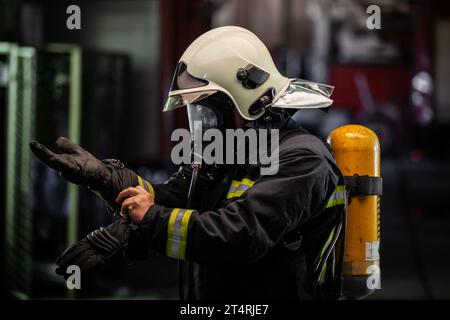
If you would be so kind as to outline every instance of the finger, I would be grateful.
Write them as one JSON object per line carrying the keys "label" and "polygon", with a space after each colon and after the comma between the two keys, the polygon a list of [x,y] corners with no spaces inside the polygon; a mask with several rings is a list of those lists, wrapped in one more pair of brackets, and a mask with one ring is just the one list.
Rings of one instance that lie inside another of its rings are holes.
{"label": "finger", "polygon": [[56,154],[43,145],[36,141],[32,141],[30,144],[31,149],[38,159],[51,168],[57,171],[63,171],[72,170],[74,167],[73,163],[70,160],[70,156],[63,154]]}
{"label": "finger", "polygon": [[150,196],[151,199],[154,199],[154,197],[151,193],[141,186],[139,186],[135,187],[139,190],[140,194],[144,196],[144,197],[149,196]]}
{"label": "finger", "polygon": [[85,249],[87,245],[85,241],[80,241],[70,246],[61,254],[59,256],[56,261],[56,264],[60,265],[62,261],[63,260],[72,255],[75,253],[76,254],[81,251]]}
{"label": "finger", "polygon": [[42,144],[35,140],[34,140],[30,142],[30,148],[36,157],[40,160],[46,164],[48,164],[49,160],[55,157],[57,155],[54,153]]}
{"label": "finger", "polygon": [[59,262],[59,266],[65,273],[65,271],[69,265],[76,264],[75,262],[85,255],[90,255],[93,251],[89,245],[84,242],[81,242],[76,245],[72,248],[67,253]]}
{"label": "finger", "polygon": [[57,265],[60,265],[61,262],[69,253],[75,246],[76,245],[73,245],[69,247],[62,253],[57,257],[56,262]]}
{"label": "finger", "polygon": [[81,242],[82,243],[77,243],[70,246],[61,254],[60,254],[56,260],[57,268],[55,271],[57,274],[64,275],[66,272],[67,266],[69,265],[69,262],[73,262],[74,258],[83,250],[83,243]]}
{"label": "finger", "polygon": [[128,213],[136,207],[136,197],[133,197],[126,199],[122,204],[121,208],[122,212]]}
{"label": "finger", "polygon": [[65,137],[59,137],[56,142],[57,147],[62,151],[67,154],[74,154],[72,153],[84,154],[85,156],[95,158],[93,155],[79,145],[73,142],[69,139]]}
{"label": "finger", "polygon": [[56,140],[56,144],[58,148],[62,151],[66,153],[71,153],[76,150],[79,146],[79,145],[73,142],[67,138],[65,137],[60,137]]}
{"label": "finger", "polygon": [[[71,247],[71,249],[68,253],[64,253],[58,257],[57,262],[58,267],[63,271],[64,273],[68,265],[73,264],[72,262],[77,255],[75,254],[74,256],[74,251]],[[79,250],[78,253],[80,253]]]}
{"label": "finger", "polygon": [[63,275],[66,280],[68,279],[68,277],[72,274],[67,272],[67,268],[70,266],[76,266],[80,268],[81,272],[85,272],[86,271],[83,267],[85,263],[93,257],[95,256],[95,252],[88,252],[90,253],[83,254],[75,257],[70,263],[67,267],[61,267],[60,265],[59,269],[55,270],[57,274],[62,275]]}
{"label": "finger", "polygon": [[80,267],[82,271],[86,272],[96,268],[104,264],[104,261],[101,256],[97,255],[95,255],[90,257],[87,260],[80,263]]}
{"label": "finger", "polygon": [[130,187],[126,189],[125,189],[119,193],[119,194],[116,199],[116,203],[120,204],[121,203],[127,198],[137,195],[139,193],[137,189],[138,188]]}
{"label": "finger", "polygon": [[63,275],[65,274],[65,270],[64,270],[58,266],[57,267],[55,270],[55,273],[59,275]]}
{"label": "finger", "polygon": [[[71,158],[71,156],[66,154],[56,154],[53,158],[49,159],[47,163],[46,164],[51,168],[55,170],[60,172],[63,176],[67,174],[69,174],[79,171],[78,167]],[[77,183],[76,181],[69,180],[72,182]],[[69,178],[65,176],[66,180],[67,179]]]}
{"label": "finger", "polygon": [[84,252],[74,257],[70,260],[63,260],[56,270],[55,270],[57,274],[63,275],[67,275],[68,268],[71,266],[78,266],[81,270],[81,265],[88,259],[92,256],[96,254],[94,251],[87,251],[89,252]]}
{"label": "finger", "polygon": [[122,203],[121,207],[121,211],[125,213],[127,213],[133,209],[132,201],[129,200],[131,199],[127,199]]}
{"label": "finger", "polygon": [[136,189],[138,189],[138,191],[147,193],[147,192],[142,186],[138,185],[137,187],[136,185]]}

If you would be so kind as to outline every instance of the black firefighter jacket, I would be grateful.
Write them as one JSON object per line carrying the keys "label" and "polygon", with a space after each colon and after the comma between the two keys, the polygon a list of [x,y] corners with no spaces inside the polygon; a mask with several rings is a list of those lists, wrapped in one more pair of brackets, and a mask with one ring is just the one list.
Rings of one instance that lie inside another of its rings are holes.
{"label": "black firefighter jacket", "polygon": [[[155,202],[130,238],[129,246],[143,247],[147,250],[155,250],[163,255],[188,261],[190,273],[189,299],[302,299],[309,298],[313,264],[334,223],[337,210],[332,209],[343,204],[340,182],[340,173],[330,151],[320,139],[291,124],[280,131],[279,156],[279,169],[276,175],[261,175],[258,166],[225,166],[212,177],[203,177],[196,195],[194,209],[186,209],[186,204],[191,172],[187,167],[183,167],[164,184],[152,184],[138,177],[139,183],[155,196]],[[286,249],[288,235],[296,234],[299,229],[302,239],[300,248]]]}

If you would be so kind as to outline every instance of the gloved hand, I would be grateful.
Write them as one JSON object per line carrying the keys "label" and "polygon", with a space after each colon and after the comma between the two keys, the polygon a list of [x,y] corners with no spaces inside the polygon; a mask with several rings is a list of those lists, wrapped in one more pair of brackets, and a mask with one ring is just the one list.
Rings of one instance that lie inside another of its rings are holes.
{"label": "gloved hand", "polygon": [[83,148],[64,137],[59,137],[56,142],[57,147],[64,153],[56,154],[40,143],[34,140],[30,143],[30,147],[33,153],[45,164],[55,170],[59,171],[64,178],[69,181],[81,185],[86,186],[99,193],[108,203],[113,208],[117,210],[120,208],[115,201],[119,192],[126,188],[138,185],[138,180],[137,176],[133,171],[126,168],[119,160],[111,159],[99,160]]}
{"label": "gloved hand", "polygon": [[111,172],[104,163],[75,143],[64,137],[59,137],[56,142],[57,147],[64,153],[62,154],[55,154],[46,147],[35,140],[30,143],[30,147],[34,154],[44,163],[53,169],[59,171],[64,178],[69,181],[78,184],[91,187],[95,190],[99,190],[104,189],[111,178]]}
{"label": "gloved hand", "polygon": [[78,265],[83,273],[100,266],[105,264],[109,260],[118,255],[123,253],[128,243],[129,231],[129,224],[126,218],[122,218],[106,227],[102,227],[93,231],[82,240],[71,246],[67,249],[57,258],[56,262],[58,266],[56,270],[56,274],[63,275],[66,279],[68,275],[66,272],[69,265]]}

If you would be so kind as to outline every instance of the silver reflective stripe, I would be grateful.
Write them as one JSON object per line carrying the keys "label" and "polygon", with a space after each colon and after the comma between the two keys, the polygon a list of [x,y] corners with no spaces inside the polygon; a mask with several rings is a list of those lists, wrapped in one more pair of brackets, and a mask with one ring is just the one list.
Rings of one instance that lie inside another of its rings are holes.
{"label": "silver reflective stripe", "polygon": [[181,235],[181,222],[183,217],[186,210],[179,210],[179,211],[175,219],[172,237],[173,238],[172,247],[172,257],[177,257],[179,254]]}
{"label": "silver reflective stripe", "polygon": [[228,199],[241,196],[247,190],[254,185],[255,181],[250,180],[250,179],[245,178],[240,181],[234,180],[233,180],[227,195],[227,199]]}
{"label": "silver reflective stripe", "polygon": [[328,208],[339,205],[344,205],[346,201],[346,196],[347,198],[345,187],[344,185],[340,185],[336,186],[335,190],[331,196],[327,204],[326,208]]}
{"label": "silver reflective stripe", "polygon": [[186,244],[188,227],[189,220],[193,210],[189,210],[185,209],[176,208],[172,210],[170,215],[168,224],[167,235],[166,254],[171,257],[179,259],[185,259]]}
{"label": "silver reflective stripe", "polygon": [[250,186],[243,184],[236,186],[231,186],[228,192],[231,193],[235,193],[237,191],[241,191],[243,192],[250,188]]}

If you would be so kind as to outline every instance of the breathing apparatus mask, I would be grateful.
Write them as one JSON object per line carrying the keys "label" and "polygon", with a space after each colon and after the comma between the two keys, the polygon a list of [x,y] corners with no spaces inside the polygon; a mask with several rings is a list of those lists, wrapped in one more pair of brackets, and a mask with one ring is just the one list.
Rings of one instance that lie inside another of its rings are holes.
{"label": "breathing apparatus mask", "polygon": [[[234,120],[234,109],[232,104],[224,94],[217,92],[201,100],[194,103],[187,103],[186,107],[187,111],[189,127],[191,137],[192,163],[196,165],[200,165],[206,167],[217,166],[218,164],[212,163],[206,164],[203,160],[203,150],[213,141],[204,141],[204,133],[208,130],[215,130],[223,136],[225,136],[226,129],[235,129],[236,127]],[[222,152],[223,154],[226,151],[224,146]]]}

